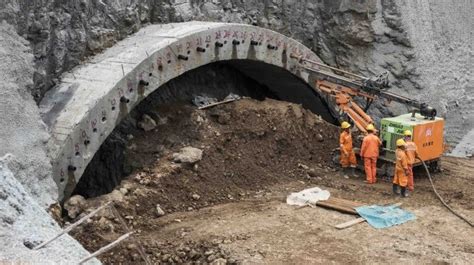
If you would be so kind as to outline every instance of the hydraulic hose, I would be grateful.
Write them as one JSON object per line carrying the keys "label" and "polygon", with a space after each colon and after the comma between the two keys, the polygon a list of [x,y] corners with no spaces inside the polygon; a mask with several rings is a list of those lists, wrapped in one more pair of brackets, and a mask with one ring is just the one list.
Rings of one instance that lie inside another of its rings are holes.
{"label": "hydraulic hose", "polygon": [[449,210],[456,216],[467,223],[468,224],[472,227],[474,227],[474,224],[463,216],[458,213],[447,204],[440,195],[437,191],[435,187],[431,176],[427,166],[426,165],[424,161],[420,159],[425,169],[427,174],[433,190],[435,194],[444,206]]}

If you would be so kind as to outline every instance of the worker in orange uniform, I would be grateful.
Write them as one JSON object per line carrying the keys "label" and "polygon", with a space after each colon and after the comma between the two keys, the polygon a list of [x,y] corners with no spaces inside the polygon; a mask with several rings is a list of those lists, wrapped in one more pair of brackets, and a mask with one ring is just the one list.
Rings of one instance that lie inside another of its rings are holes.
{"label": "worker in orange uniform", "polygon": [[340,145],[340,163],[342,168],[345,175],[347,175],[348,168],[350,167],[352,176],[356,177],[355,169],[357,164],[356,158],[355,154],[353,150],[352,136],[350,130],[351,125],[345,121],[341,123],[341,127],[342,131],[340,135],[339,141]]}
{"label": "worker in orange uniform", "polygon": [[408,190],[413,192],[414,188],[414,180],[413,169],[413,165],[415,162],[415,160],[418,156],[417,148],[416,144],[412,141],[412,132],[409,130],[405,130],[404,133],[404,139],[406,143],[405,147],[407,156],[408,158],[408,168],[409,172],[408,177]]}
{"label": "worker in orange uniform", "polygon": [[393,190],[394,194],[399,194],[398,187],[400,187],[401,191],[400,193],[402,197],[407,197],[406,188],[408,184],[408,176],[409,172],[408,159],[406,152],[406,147],[405,149],[406,142],[402,139],[398,139],[396,142],[397,147],[396,152],[396,161],[394,177],[393,182]]}
{"label": "worker in orange uniform", "polygon": [[364,159],[364,165],[366,176],[366,182],[373,185],[376,181],[376,165],[379,154],[379,148],[382,143],[380,139],[375,134],[375,129],[374,125],[370,124],[366,128],[368,135],[365,136],[363,140],[360,152],[361,157]]}

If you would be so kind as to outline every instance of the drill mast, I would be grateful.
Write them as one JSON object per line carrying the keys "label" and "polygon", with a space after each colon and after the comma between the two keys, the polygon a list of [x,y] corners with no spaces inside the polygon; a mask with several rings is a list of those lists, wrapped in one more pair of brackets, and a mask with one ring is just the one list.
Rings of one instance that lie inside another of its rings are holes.
{"label": "drill mast", "polygon": [[[434,119],[437,113],[435,109],[426,104],[414,99],[409,98],[386,91],[385,89],[390,87],[388,79],[388,71],[378,76],[371,78],[366,77],[345,71],[337,68],[331,67],[315,61],[303,58],[292,53],[290,57],[298,60],[299,66],[313,73],[316,77],[316,88],[321,92],[329,95],[334,98],[339,108],[352,119],[360,131],[364,132],[367,125],[373,123],[372,119],[366,112],[374,100],[381,98],[401,103],[413,107],[413,117],[416,111],[423,115],[426,119]],[[353,97],[360,97],[366,99],[366,105],[363,109],[354,101]]]}

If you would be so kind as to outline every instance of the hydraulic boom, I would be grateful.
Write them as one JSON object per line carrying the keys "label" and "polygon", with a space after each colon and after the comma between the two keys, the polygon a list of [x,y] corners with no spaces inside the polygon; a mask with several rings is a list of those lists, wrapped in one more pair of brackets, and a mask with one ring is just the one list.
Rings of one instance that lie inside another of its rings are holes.
{"label": "hydraulic boom", "polygon": [[[316,88],[325,93],[330,95],[335,98],[337,103],[341,110],[345,112],[355,123],[360,130],[365,132],[366,125],[373,122],[369,115],[365,113],[368,109],[373,101],[378,98],[383,98],[389,101],[395,101],[409,106],[413,108],[413,115],[418,112],[427,119],[434,119],[437,114],[436,110],[425,103],[406,97],[389,92],[384,90],[390,86],[388,79],[388,73],[386,72],[378,76],[371,78],[366,77],[328,66],[312,60],[306,59],[292,53],[290,57],[298,60],[300,66],[316,75]],[[354,97],[361,97],[366,99],[366,106],[362,109],[352,98]]]}

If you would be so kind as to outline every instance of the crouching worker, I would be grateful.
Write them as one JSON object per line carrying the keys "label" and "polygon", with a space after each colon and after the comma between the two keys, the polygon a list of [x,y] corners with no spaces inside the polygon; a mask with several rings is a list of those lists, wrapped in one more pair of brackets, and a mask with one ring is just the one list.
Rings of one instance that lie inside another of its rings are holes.
{"label": "crouching worker", "polygon": [[348,122],[344,121],[341,125],[342,132],[341,132],[339,140],[340,146],[340,163],[343,170],[344,175],[348,175],[348,170],[350,167],[352,176],[357,177],[355,170],[357,162],[355,154],[353,150],[352,136],[350,130],[351,125]]}
{"label": "crouching worker", "polygon": [[406,143],[405,147],[408,160],[408,168],[409,172],[408,177],[408,182],[407,186],[409,191],[414,191],[414,180],[413,169],[413,165],[415,162],[415,160],[418,156],[417,148],[416,144],[412,141],[412,133],[410,130],[406,130],[405,132],[404,130],[404,139]]}
{"label": "crouching worker", "polygon": [[[401,194],[402,197],[407,197],[406,188],[407,188],[409,171],[408,166],[408,160],[405,149],[406,142],[402,139],[398,139],[396,142],[397,147],[396,152],[396,162],[393,183],[393,190],[394,194]],[[401,191],[399,193],[399,186]]]}

